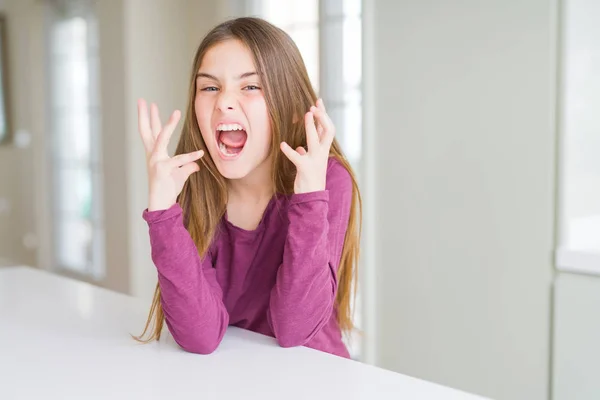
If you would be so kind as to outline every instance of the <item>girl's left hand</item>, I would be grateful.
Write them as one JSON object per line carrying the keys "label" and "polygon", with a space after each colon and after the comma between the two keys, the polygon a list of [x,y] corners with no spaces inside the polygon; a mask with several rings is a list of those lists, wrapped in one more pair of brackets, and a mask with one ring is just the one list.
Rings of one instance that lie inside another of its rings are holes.
{"label": "girl's left hand", "polygon": [[[330,118],[327,114],[322,99],[318,99],[316,107],[312,106],[309,112],[306,113],[304,118],[306,130],[308,152],[302,146],[294,150],[285,142],[281,142],[281,150],[296,167],[297,171],[294,186],[294,192],[298,194],[325,190],[326,186],[326,176],[330,149],[335,136],[335,128]],[[315,116],[318,121],[318,125],[315,124]]]}

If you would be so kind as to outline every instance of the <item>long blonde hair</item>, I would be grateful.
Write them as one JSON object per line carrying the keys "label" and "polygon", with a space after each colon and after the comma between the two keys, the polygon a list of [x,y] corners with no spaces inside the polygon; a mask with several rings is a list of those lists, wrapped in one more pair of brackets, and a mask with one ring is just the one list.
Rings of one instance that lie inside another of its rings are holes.
{"label": "long blonde hair", "polygon": [[[196,74],[207,51],[217,44],[229,40],[239,40],[251,51],[263,88],[271,125],[272,183],[277,193],[292,194],[296,169],[280,150],[278,144],[285,140],[293,149],[307,144],[303,118],[296,118],[304,115],[317,100],[300,53],[293,41],[284,31],[259,18],[244,17],[226,21],[213,28],[202,41],[195,55],[190,81],[187,110],[176,154],[189,153],[202,148],[205,152],[200,171],[192,174],[184,186],[178,200],[184,212],[186,226],[201,256],[207,251],[218,225],[226,210],[227,198],[226,180],[220,174],[208,151],[198,126],[194,105],[196,89]],[[349,332],[354,328],[352,321],[351,300],[355,297],[361,228],[362,203],[355,176],[338,143],[335,139],[330,152],[349,172],[353,182],[351,210],[338,272],[338,289],[335,303],[337,320],[342,331]],[[147,322],[141,335],[134,338],[142,343],[160,339],[165,317],[162,309],[160,287],[157,283]]]}

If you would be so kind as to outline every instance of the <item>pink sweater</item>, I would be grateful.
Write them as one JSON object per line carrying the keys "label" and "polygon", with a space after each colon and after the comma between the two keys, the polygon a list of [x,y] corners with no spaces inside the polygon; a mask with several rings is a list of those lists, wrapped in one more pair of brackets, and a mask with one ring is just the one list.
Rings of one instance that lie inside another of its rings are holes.
{"label": "pink sweater", "polygon": [[352,195],[351,176],[337,160],[330,158],[327,173],[326,190],[289,196],[277,195],[269,203],[257,228],[251,231],[236,227],[224,217],[206,254],[202,259],[184,224],[181,206],[177,203],[169,209],[143,213],[143,218],[148,222],[153,261],[157,269],[166,323],[176,342],[187,351],[204,354],[212,353],[222,340],[228,324],[275,337],[281,347],[305,346],[349,358],[336,318],[334,304],[337,287],[337,273],[349,217]]}

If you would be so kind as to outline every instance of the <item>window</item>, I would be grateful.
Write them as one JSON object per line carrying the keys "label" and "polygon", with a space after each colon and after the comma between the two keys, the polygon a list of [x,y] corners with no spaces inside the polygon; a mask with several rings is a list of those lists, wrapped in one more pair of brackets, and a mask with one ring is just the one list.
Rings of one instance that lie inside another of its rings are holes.
{"label": "window", "polygon": [[361,0],[320,1],[316,0],[298,0],[287,2],[284,8],[278,0],[259,0],[250,7],[256,14],[281,28],[289,34],[299,48],[307,68],[313,87],[324,100],[329,113],[336,126],[338,137],[346,155],[358,171],[361,155],[362,133],[362,95],[361,91],[362,77],[362,35]]}
{"label": "window", "polygon": [[104,235],[101,198],[102,171],[100,145],[100,115],[98,89],[99,85],[98,70],[99,65],[97,24],[94,14],[93,2],[89,0],[48,0],[48,22],[49,108],[51,145],[49,150],[51,163],[50,177],[54,191],[52,200],[53,250],[53,264],[56,268],[98,279],[104,277]]}
{"label": "window", "polygon": [[321,52],[322,86],[321,95],[326,102],[327,108],[336,126],[340,143],[345,153],[356,171],[360,170],[359,165],[361,157],[362,135],[362,35],[361,0],[344,0],[342,1],[322,1],[321,6]]}
{"label": "window", "polygon": [[261,17],[283,29],[294,41],[301,53],[307,69],[309,77],[315,91],[319,92],[319,77],[320,73],[319,66],[319,0],[288,1],[283,8],[281,0],[262,0],[261,11],[258,13]]}
{"label": "window", "polygon": [[[320,8],[321,80],[321,91],[320,96],[324,99],[328,112],[336,127],[336,136],[345,154],[352,165],[360,183],[360,178],[362,150],[362,33],[361,0],[325,1],[321,2]],[[356,300],[353,305],[355,326],[358,330],[347,342],[352,358],[360,360],[363,356],[361,336],[357,334],[363,327],[363,319],[361,285],[358,285]]]}
{"label": "window", "polygon": [[600,3],[580,0],[571,0],[566,2],[564,8],[562,61],[561,119],[560,132],[561,136],[560,149],[560,194],[559,203],[560,229],[559,248],[557,254],[557,263],[560,268],[600,274],[600,159],[597,155],[600,151],[600,119],[596,108],[600,101],[600,74],[600,43],[599,36],[593,33],[600,33],[593,15],[600,13]]}

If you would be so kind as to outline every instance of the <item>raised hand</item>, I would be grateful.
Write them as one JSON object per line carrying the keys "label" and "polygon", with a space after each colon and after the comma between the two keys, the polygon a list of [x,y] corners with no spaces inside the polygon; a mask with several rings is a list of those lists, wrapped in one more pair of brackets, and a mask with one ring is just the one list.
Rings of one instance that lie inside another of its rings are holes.
{"label": "raised hand", "polygon": [[163,128],[159,115],[158,107],[152,103],[149,118],[147,105],[145,99],[138,99],[138,128],[145,148],[149,183],[149,196],[148,211],[152,211],[168,209],[176,202],[177,198],[189,176],[200,168],[197,162],[204,154],[202,150],[170,157],[167,150],[169,141],[181,116],[180,110],[174,111]]}
{"label": "raised hand", "polygon": [[[326,186],[326,176],[330,149],[335,136],[335,128],[330,118],[327,114],[323,101],[319,99],[316,107],[312,106],[309,112],[304,115],[306,132],[308,152],[302,146],[294,150],[285,142],[281,142],[281,150],[296,167],[297,172],[294,184],[294,192],[298,194],[324,190]],[[315,117],[319,123],[315,124]]]}

